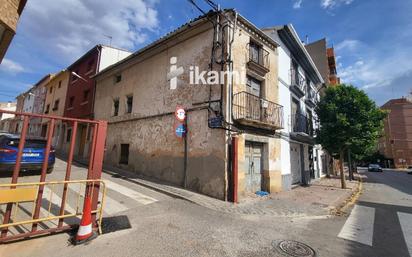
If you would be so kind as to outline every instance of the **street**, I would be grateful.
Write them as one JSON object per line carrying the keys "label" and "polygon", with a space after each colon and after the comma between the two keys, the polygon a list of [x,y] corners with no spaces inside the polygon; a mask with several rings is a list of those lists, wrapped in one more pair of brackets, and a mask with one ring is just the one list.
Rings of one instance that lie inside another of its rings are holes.
{"label": "street", "polygon": [[[102,174],[108,185],[107,203],[104,213],[103,235],[86,245],[72,246],[68,244],[69,234],[61,234],[13,243],[0,246],[0,256],[52,256],[57,252],[62,256],[281,256],[276,249],[275,242],[285,239],[295,240],[306,244],[313,248],[319,256],[391,256],[408,257],[411,250],[412,234],[412,176],[404,172],[386,170],[382,173],[370,173],[360,168],[360,173],[364,176],[363,193],[349,215],[338,216],[322,215],[309,215],[302,217],[279,217],[268,215],[241,215],[220,212],[160,193],[142,186],[129,179],[107,173]],[[59,179],[64,172],[64,161],[58,160],[55,170],[47,179]],[[80,178],[85,169],[79,166],[73,166],[73,178]],[[35,176],[26,176],[21,180],[30,181]],[[3,184],[10,178],[1,178]]]}

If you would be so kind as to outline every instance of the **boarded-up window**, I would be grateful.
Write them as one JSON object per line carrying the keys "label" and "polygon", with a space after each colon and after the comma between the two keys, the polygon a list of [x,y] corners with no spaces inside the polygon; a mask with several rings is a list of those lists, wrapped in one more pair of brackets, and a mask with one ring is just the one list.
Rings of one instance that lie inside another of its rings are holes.
{"label": "boarded-up window", "polygon": [[119,163],[122,164],[126,164],[126,165],[128,164],[129,152],[129,144],[121,144],[121,150],[120,159]]}

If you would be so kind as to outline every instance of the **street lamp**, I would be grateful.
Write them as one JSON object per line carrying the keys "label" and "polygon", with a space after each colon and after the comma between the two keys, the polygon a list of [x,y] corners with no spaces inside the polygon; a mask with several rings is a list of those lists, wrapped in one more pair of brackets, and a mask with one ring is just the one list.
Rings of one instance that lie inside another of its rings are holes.
{"label": "street lamp", "polygon": [[70,73],[78,78],[82,79],[83,81],[88,82],[88,81],[81,76],[76,73],[76,72],[73,71]]}

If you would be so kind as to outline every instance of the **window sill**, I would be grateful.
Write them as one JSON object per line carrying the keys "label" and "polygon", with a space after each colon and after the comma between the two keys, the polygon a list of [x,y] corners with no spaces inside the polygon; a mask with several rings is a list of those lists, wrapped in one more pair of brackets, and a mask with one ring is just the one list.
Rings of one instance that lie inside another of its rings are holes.
{"label": "window sill", "polygon": [[83,101],[85,102],[80,103],[80,105],[84,105],[88,104],[88,101]]}
{"label": "window sill", "polygon": [[92,69],[88,71],[84,74],[87,75],[88,75],[92,73],[93,71],[93,69]]}
{"label": "window sill", "polygon": [[73,110],[74,108],[75,107],[71,107],[67,108],[67,111]]}

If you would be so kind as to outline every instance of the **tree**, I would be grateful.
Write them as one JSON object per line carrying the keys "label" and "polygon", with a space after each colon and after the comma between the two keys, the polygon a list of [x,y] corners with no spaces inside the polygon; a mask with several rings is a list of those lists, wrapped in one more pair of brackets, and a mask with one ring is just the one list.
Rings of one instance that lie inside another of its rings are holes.
{"label": "tree", "polygon": [[371,147],[375,145],[382,129],[385,112],[381,111],[371,99],[363,91],[358,89],[351,85],[340,84],[336,86],[327,88],[324,95],[320,100],[315,110],[320,123],[317,133],[316,141],[332,155],[338,155],[340,160],[340,171],[342,188],[346,188],[346,185],[343,168],[344,154],[349,149],[359,155],[370,151]]}

